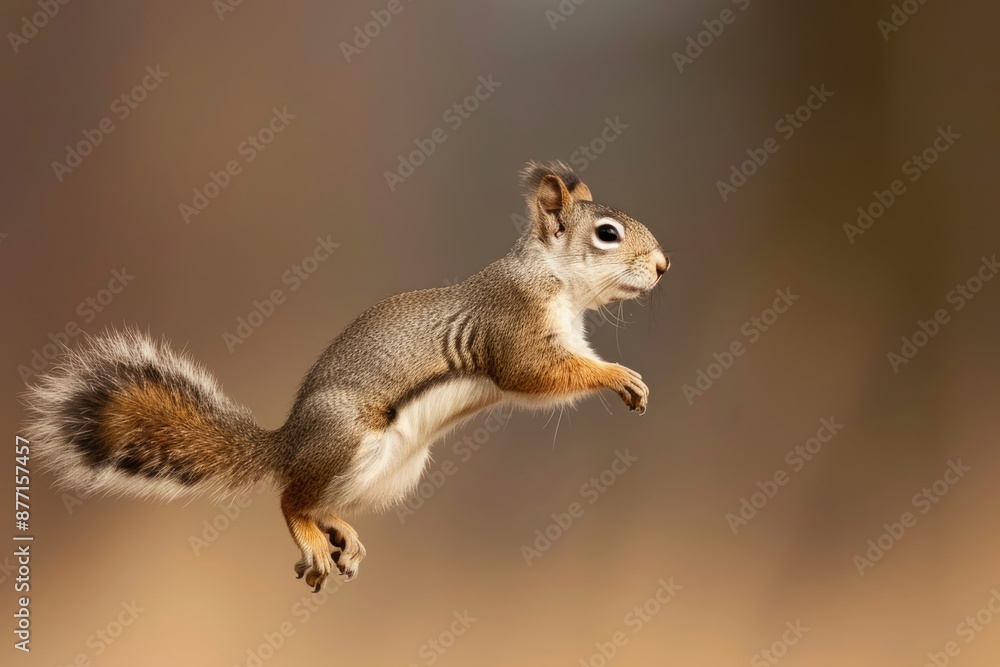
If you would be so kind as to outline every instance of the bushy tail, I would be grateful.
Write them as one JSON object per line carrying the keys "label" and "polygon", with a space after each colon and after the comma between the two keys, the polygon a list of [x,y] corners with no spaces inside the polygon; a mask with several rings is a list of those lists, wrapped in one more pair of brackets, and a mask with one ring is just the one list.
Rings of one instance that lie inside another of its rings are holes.
{"label": "bushy tail", "polygon": [[138,331],[131,330],[89,339],[80,350],[66,350],[58,366],[29,387],[26,398],[30,412],[27,433],[43,467],[52,470],[59,483],[86,492],[102,492],[170,498],[189,493],[223,493],[239,491],[275,472],[281,450],[276,433],[258,427],[250,411],[227,398],[214,378],[198,365]]}

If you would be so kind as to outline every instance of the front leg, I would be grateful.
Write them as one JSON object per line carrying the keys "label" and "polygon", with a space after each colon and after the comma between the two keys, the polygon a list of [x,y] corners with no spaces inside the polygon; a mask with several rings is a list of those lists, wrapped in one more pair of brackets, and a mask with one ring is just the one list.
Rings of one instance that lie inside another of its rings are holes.
{"label": "front leg", "polygon": [[574,354],[563,354],[538,366],[521,364],[502,373],[496,380],[502,390],[548,397],[566,397],[602,389],[610,389],[618,393],[630,410],[645,414],[649,391],[638,373],[626,367]]}

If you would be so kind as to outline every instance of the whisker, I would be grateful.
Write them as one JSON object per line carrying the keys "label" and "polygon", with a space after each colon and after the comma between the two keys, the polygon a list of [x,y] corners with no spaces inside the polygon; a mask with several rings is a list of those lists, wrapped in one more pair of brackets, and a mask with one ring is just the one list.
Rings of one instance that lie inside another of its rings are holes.
{"label": "whisker", "polygon": [[619,307],[619,312],[616,316],[612,311],[608,310],[608,314],[615,318],[615,321],[623,325],[631,324],[624,317],[622,313],[623,302],[619,301],[618,303]]}
{"label": "whisker", "polygon": [[503,426],[504,431],[512,418],[514,411],[514,407],[512,404],[511,407],[510,411],[505,419]]}
{"label": "whisker", "polygon": [[609,318],[615,318],[615,316],[612,312],[607,310],[606,305],[602,305],[596,310],[606,322],[619,329],[622,326],[619,320]]}
{"label": "whisker", "polygon": [[553,439],[553,443],[552,447],[553,451],[555,448],[556,440],[558,435],[559,427],[561,423],[561,419],[564,412],[564,408],[560,408],[559,414],[559,418],[557,422]]}
{"label": "whisker", "polygon": [[[602,293],[608,288],[620,281],[627,273],[629,269],[626,269],[609,276],[600,283],[587,295],[586,303],[592,301],[594,297]],[[578,315],[587,309],[585,305],[584,309],[574,314]]]}
{"label": "whisker", "polygon": [[[619,332],[622,327],[616,327],[615,336],[616,342],[616,346],[618,353],[619,358],[623,357],[622,356],[621,348],[620,347]],[[619,301],[619,321],[623,321],[622,315],[623,303]]]}
{"label": "whisker", "polygon": [[650,326],[657,325],[658,327],[658,323],[656,319],[657,311],[657,306],[660,302],[663,292],[664,291],[658,288],[661,286],[658,285],[656,290],[654,290],[654,297],[650,311],[651,318],[650,321]]}

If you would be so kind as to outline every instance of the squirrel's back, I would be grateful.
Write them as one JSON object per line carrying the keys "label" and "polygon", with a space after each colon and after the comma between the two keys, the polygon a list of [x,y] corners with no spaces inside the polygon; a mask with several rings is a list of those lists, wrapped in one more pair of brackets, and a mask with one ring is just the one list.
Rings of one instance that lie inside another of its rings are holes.
{"label": "squirrel's back", "polygon": [[83,491],[169,498],[188,493],[232,493],[274,474],[282,459],[281,445],[274,433],[258,427],[249,411],[226,398],[215,379],[192,361],[136,330],[127,330],[90,338],[79,350],[65,349],[59,365],[28,388],[26,399],[30,412],[27,430],[45,467],[51,469],[60,483]]}

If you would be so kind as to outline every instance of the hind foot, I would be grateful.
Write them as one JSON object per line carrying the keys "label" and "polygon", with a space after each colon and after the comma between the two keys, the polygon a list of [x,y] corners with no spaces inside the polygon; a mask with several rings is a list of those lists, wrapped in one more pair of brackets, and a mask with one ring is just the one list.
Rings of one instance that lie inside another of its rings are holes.
{"label": "hind foot", "polygon": [[313,588],[313,592],[319,592],[324,586],[334,567],[334,561],[330,554],[323,550],[318,552],[310,550],[310,552],[303,551],[303,556],[294,567],[296,577],[300,579],[304,576],[307,585]]}
{"label": "hind foot", "polygon": [[335,548],[332,557],[340,573],[346,577],[348,581],[354,579],[357,575],[361,560],[365,557],[367,551],[359,539],[356,531],[349,524],[334,516],[329,516],[326,521],[321,522],[321,528],[329,537],[329,541]]}

